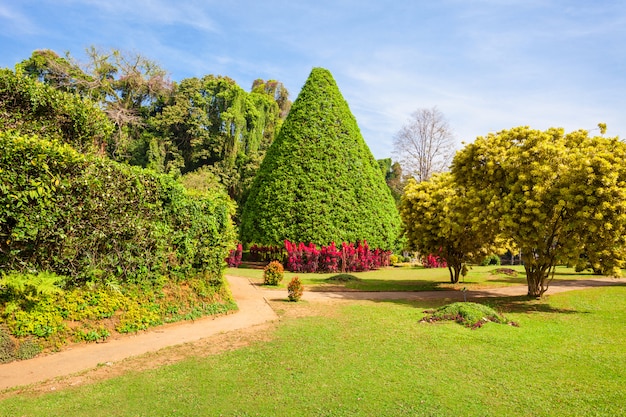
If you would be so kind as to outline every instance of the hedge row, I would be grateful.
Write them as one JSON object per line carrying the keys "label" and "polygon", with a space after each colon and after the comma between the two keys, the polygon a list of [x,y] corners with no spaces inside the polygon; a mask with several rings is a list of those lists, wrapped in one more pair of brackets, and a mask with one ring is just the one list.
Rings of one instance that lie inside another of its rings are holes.
{"label": "hedge row", "polygon": [[117,163],[95,156],[81,154],[68,145],[10,132],[1,132],[0,137],[0,213],[0,271],[49,271],[72,278],[70,284],[79,285],[88,281],[105,281],[113,278],[120,282],[134,282],[166,276],[182,277],[203,272],[209,280],[221,280],[224,260],[234,245],[234,231],[230,218],[233,208],[226,195],[218,191],[192,195],[171,177]]}

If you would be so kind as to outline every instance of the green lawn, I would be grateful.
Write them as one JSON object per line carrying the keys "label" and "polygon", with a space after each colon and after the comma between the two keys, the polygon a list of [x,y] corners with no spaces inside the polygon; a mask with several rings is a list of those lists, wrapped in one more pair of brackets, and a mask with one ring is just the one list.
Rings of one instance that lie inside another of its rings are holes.
{"label": "green lawn", "polygon": [[[34,397],[19,396],[0,402],[0,416],[385,416],[626,416],[626,355],[624,351],[626,336],[626,287],[618,286],[557,294],[542,300],[527,301],[522,298],[494,299],[488,301],[521,327],[488,323],[481,329],[471,330],[454,323],[420,324],[424,309],[434,307],[438,303],[368,302],[330,305],[324,308],[324,315],[298,318],[287,313],[277,326],[271,341],[205,358],[193,358],[154,370],[132,374],[95,384]],[[285,303],[284,309],[317,308],[313,303]]]}
{"label": "green lawn", "polygon": [[[454,288],[459,289],[465,287],[472,289],[483,287],[488,287],[526,284],[524,268],[519,266],[473,266],[468,272],[467,276],[461,278],[457,285],[450,284],[448,268],[427,269],[420,266],[390,267],[367,272],[349,273],[359,280],[342,283],[331,283],[350,289],[365,291],[417,291],[438,290]],[[285,277],[280,286],[284,288],[293,276],[299,276],[304,285],[319,287],[315,289],[322,290],[324,284],[329,284],[327,279],[338,274],[328,273],[297,273],[285,272]],[[263,283],[263,270],[246,268],[227,268],[226,274],[246,277],[258,283]],[[571,268],[560,266],[556,268],[555,280],[586,279],[596,276],[588,272],[577,273]],[[512,269],[517,271],[517,276],[512,276],[496,272],[497,269]]]}

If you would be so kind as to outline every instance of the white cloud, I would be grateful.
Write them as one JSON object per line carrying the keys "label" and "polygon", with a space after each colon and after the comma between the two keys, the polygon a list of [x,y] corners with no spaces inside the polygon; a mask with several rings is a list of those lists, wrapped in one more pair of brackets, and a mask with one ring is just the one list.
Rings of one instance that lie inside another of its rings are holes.
{"label": "white cloud", "polygon": [[195,1],[175,2],[163,0],[156,1],[152,0],[66,0],[66,3],[80,4],[97,8],[101,12],[120,20],[143,22],[150,25],[158,24],[167,25],[174,25],[178,24],[193,27],[200,30],[208,32],[215,32],[219,31],[219,27],[214,20],[209,17],[206,11],[208,2]]}
{"label": "white cloud", "polygon": [[33,35],[40,32],[39,28],[35,24],[35,23],[22,13],[5,4],[0,4],[0,29],[1,32],[8,36],[14,37],[22,35]]}

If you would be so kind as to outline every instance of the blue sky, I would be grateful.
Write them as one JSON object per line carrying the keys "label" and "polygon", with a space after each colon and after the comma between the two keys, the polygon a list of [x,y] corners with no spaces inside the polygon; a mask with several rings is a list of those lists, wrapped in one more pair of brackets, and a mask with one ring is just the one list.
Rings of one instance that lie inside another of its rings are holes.
{"label": "blue sky", "polygon": [[391,156],[393,137],[414,110],[436,106],[448,119],[458,143],[474,141],[475,137],[525,124],[541,130],[555,125],[569,131],[581,128],[593,130],[600,121],[608,124],[608,135],[626,139],[626,1],[552,0],[406,0],[384,1],[350,0],[267,0],[261,1],[165,0],[0,0],[0,67],[12,67],[38,49],[51,49],[61,54],[67,51],[80,60],[86,47],[116,48],[139,53],[159,63],[174,81],[209,74],[227,75],[248,91],[255,78],[282,80],[294,100],[313,67],[330,69],[357,120],[364,138],[377,159]]}

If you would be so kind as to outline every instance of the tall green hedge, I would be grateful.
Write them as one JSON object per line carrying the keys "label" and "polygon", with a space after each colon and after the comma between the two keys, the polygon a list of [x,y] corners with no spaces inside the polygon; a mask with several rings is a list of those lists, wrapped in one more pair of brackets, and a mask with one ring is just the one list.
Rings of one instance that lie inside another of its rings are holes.
{"label": "tall green hedge", "polygon": [[50,271],[71,277],[75,284],[113,279],[123,282],[204,273],[211,280],[221,280],[224,260],[233,244],[235,235],[230,218],[233,208],[227,196],[220,192],[191,195],[171,177],[90,155],[81,154],[68,145],[35,137],[23,136],[13,132],[0,132],[0,251],[0,271]]}
{"label": "tall green hedge", "polygon": [[300,93],[278,135],[268,151],[252,186],[242,214],[240,236],[243,243],[280,244],[286,239],[295,242],[311,242],[321,246],[332,242],[353,241],[366,239],[372,247],[391,248],[397,239],[400,221],[396,206],[377,163],[363,139],[355,119],[329,71],[321,68],[314,68]]}

